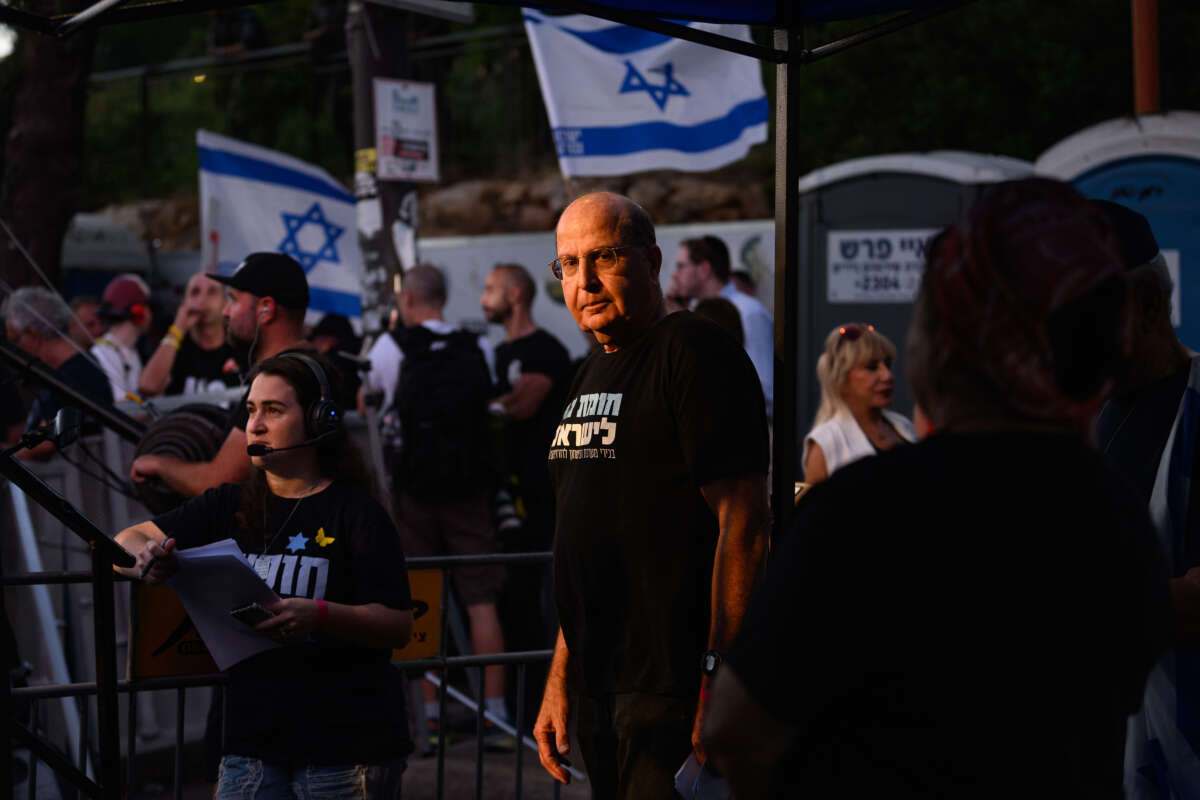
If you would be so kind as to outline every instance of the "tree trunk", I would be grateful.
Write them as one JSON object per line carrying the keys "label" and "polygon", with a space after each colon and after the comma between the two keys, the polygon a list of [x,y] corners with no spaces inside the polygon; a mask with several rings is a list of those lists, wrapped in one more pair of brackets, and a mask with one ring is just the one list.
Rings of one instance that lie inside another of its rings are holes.
{"label": "tree trunk", "polygon": [[[96,39],[95,28],[79,32],[64,40],[33,33],[23,34],[20,43],[22,73],[14,102],[11,128],[5,146],[5,172],[0,190],[0,216],[55,286],[59,287],[62,240],[77,206],[82,182],[83,135],[87,83]],[[39,277],[12,241],[0,230],[0,276],[13,287],[41,283]],[[88,4],[82,0],[42,0],[29,10],[42,14],[79,10]]]}

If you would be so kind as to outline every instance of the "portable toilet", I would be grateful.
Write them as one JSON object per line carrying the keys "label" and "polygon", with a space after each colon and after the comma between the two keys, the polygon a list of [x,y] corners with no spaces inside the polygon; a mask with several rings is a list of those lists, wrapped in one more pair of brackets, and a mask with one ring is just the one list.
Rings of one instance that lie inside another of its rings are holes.
{"label": "portable toilet", "polygon": [[1144,215],[1148,220],[1166,260],[1173,281],[1172,320],[1181,341],[1192,349],[1200,348],[1200,113],[1180,111],[1110,120],[1085,129],[1059,142],[1040,156],[1035,163],[1035,172],[1070,183],[1086,196],[1120,203]]}
{"label": "portable toilet", "polygon": [[152,265],[146,247],[134,231],[108,218],[95,214],[79,213],[72,218],[64,236],[60,261],[64,296],[69,299],[81,294],[100,295],[110,280],[118,273],[133,272],[145,275]]}
{"label": "portable toilet", "polygon": [[903,351],[913,303],[922,273],[925,245],[930,237],[957,219],[987,185],[1032,174],[1031,163],[1007,157],[952,151],[874,156],[855,159],[815,170],[799,180],[800,256],[803,267],[799,292],[798,323],[797,436],[809,431],[819,403],[820,389],[815,367],[828,332],[841,324],[854,321],[872,324],[896,344],[894,409],[910,417],[914,401],[904,372]]}

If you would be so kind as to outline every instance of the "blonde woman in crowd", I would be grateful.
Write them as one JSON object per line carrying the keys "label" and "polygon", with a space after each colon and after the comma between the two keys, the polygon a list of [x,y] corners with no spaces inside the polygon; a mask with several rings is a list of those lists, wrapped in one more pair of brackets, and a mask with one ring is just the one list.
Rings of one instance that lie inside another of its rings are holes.
{"label": "blonde woman in crowd", "polygon": [[824,351],[818,360],[817,371],[822,391],[821,403],[812,428],[805,437],[803,451],[805,481],[810,484],[822,481],[842,466],[857,460],[917,440],[911,421],[888,409],[894,395],[894,380],[892,369],[896,353],[895,344],[869,324],[849,323],[832,330],[826,338]]}

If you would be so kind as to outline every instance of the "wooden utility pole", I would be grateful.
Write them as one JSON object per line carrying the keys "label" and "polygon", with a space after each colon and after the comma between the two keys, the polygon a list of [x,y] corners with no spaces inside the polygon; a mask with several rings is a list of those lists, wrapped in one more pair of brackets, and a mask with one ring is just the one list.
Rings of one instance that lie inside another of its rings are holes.
{"label": "wooden utility pole", "polygon": [[1135,114],[1154,113],[1160,111],[1159,84],[1158,10],[1156,0],[1131,0],[1132,22],[1134,87],[1134,106]]}
{"label": "wooden utility pole", "polygon": [[[57,289],[63,237],[78,205],[82,176],[84,120],[87,84],[96,40],[95,28],[87,28],[63,39],[26,31],[21,34],[16,57],[21,58],[22,74],[13,103],[12,123],[5,145],[4,177],[0,195],[0,215]],[[43,283],[14,243],[0,232],[0,277],[12,287]],[[27,9],[41,15],[77,12],[88,4],[85,0],[40,0]]]}
{"label": "wooden utility pole", "polygon": [[[359,0],[350,0],[346,24],[347,47],[353,85],[355,157],[355,193],[357,200],[358,234],[363,256],[363,322],[365,335],[385,330],[397,275],[411,266],[415,255],[415,239],[418,223],[416,186],[411,183],[379,180],[377,176],[376,129],[374,110],[374,78],[407,78],[408,12]],[[408,252],[397,252],[398,245]]]}

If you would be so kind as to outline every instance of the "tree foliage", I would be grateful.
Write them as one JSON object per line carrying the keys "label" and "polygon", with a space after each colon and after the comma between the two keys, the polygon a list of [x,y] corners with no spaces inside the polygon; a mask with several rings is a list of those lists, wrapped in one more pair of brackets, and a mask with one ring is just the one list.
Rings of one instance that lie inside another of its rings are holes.
{"label": "tree foliage", "polygon": [[[1132,112],[1130,0],[979,0],[972,4],[802,68],[797,135],[805,171],[861,155],[956,148],[1032,160],[1052,144],[1083,127]],[[332,104],[315,95],[313,65],[299,62],[276,70],[213,71],[199,84],[189,75],[150,79],[148,111],[144,116],[135,79],[92,86],[88,111],[85,205],[94,207],[116,200],[194,190],[196,178],[194,132],[197,126],[228,133],[321,163],[338,177],[349,178],[351,148],[333,116]],[[537,168],[553,168],[555,157],[529,49],[518,36],[483,38],[412,58],[412,77],[438,84],[443,171],[447,179],[506,177]],[[208,17],[200,15],[102,29],[94,68],[104,70],[203,54]],[[1162,108],[1200,110],[1200,48],[1200,6],[1185,0],[1159,0]],[[519,8],[476,3],[476,22],[466,26],[426,17],[413,19],[414,40],[520,23]],[[273,44],[299,41],[304,29],[306,0],[279,0],[258,7]],[[735,180],[758,179],[769,193],[774,179],[774,130],[771,140],[724,174]],[[864,28],[871,20],[814,25],[805,31],[805,45],[812,47]],[[769,93],[774,91],[774,65],[762,65]],[[757,31],[760,41],[769,41],[769,31]],[[348,72],[335,77],[348,87]]]}

